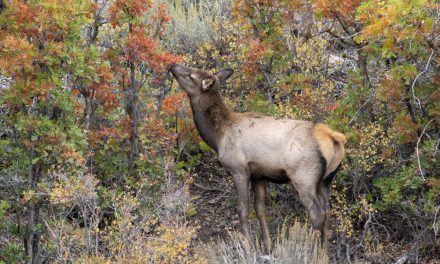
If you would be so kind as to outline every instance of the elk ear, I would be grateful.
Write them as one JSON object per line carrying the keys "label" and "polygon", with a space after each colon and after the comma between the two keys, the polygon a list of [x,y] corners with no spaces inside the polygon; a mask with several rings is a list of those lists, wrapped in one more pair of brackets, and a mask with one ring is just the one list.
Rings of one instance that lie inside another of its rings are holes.
{"label": "elk ear", "polygon": [[219,79],[220,83],[224,83],[233,73],[234,71],[232,69],[228,68],[227,69],[223,69],[219,71],[216,75]]}
{"label": "elk ear", "polygon": [[209,79],[204,79],[202,82],[202,91],[204,92],[208,90],[209,90],[210,87],[214,84],[214,80],[211,78],[207,78]]}

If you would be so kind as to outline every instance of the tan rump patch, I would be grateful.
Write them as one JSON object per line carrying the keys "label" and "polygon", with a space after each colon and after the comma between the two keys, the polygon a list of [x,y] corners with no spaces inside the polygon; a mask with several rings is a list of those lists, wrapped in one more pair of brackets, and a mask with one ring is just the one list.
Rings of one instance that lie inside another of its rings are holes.
{"label": "tan rump patch", "polygon": [[334,131],[324,124],[319,124],[314,125],[314,135],[320,147],[323,156],[327,162],[327,168],[326,175],[327,175],[336,169],[342,160],[344,155],[345,150],[344,149],[344,145],[347,141],[345,136],[341,133]]}

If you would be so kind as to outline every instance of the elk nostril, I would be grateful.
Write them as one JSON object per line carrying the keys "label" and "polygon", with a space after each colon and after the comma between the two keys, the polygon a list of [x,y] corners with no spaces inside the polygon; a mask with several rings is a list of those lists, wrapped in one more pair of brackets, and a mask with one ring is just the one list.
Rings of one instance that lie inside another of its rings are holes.
{"label": "elk nostril", "polygon": [[170,66],[172,67],[169,67],[168,71],[172,73],[173,76],[176,76],[177,75],[177,71],[176,67],[177,69],[177,64],[173,64],[173,65]]}
{"label": "elk nostril", "polygon": [[174,76],[175,74],[175,76],[179,74],[182,74],[182,67],[180,65],[176,64],[172,64],[170,68],[169,69]]}

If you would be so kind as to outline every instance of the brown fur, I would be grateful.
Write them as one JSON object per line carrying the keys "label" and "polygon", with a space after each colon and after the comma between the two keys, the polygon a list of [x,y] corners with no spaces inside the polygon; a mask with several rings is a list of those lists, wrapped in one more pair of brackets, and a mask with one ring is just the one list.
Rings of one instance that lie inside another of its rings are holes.
{"label": "brown fur", "polygon": [[194,121],[199,132],[201,136],[208,145],[212,148],[217,151],[217,146],[220,140],[223,136],[225,128],[230,121],[230,117],[231,113],[223,103],[223,102],[219,100],[220,94],[214,91],[210,91],[209,93],[190,100],[193,113]]}
{"label": "brown fur", "polygon": [[232,74],[232,70],[223,70],[214,75],[201,70],[178,65],[174,65],[170,70],[181,87],[189,96],[195,124],[201,136],[218,154],[219,159],[223,166],[230,172],[237,191],[239,219],[248,242],[250,244],[250,237],[248,220],[249,208],[249,184],[251,183],[255,198],[255,207],[262,231],[264,243],[267,250],[271,252],[272,244],[266,219],[266,211],[265,202],[267,181],[282,183],[289,182],[293,184],[308,212],[313,227],[321,231],[323,244],[326,248],[330,230],[330,216],[329,201],[331,180],[344,155],[345,136],[332,130],[323,124],[314,124],[310,122],[286,119],[278,119],[255,113],[238,113],[232,112],[225,106],[220,91],[220,85]]}

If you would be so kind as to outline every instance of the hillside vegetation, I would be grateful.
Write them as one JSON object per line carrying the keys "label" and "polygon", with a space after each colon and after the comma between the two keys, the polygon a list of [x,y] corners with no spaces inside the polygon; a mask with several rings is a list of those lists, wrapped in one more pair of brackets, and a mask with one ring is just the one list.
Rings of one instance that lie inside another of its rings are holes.
{"label": "hillside vegetation", "polygon": [[[0,263],[285,263],[297,256],[307,263],[440,263],[440,15],[440,3],[434,0],[146,0],[0,0]],[[215,72],[228,66],[236,71],[222,90],[227,104],[234,111],[251,111],[279,117],[324,122],[347,136],[346,156],[333,184],[332,199],[333,235],[328,257],[316,247],[318,243],[307,224],[308,218],[293,188],[287,185],[270,185],[267,199],[272,234],[278,234],[273,256],[262,256],[255,212],[250,215],[255,237],[255,251],[243,253],[236,213],[237,199],[230,178],[218,162],[215,154],[199,137],[193,123],[188,99],[167,71],[174,62]]]}

